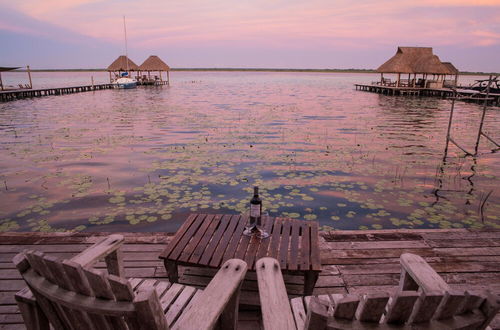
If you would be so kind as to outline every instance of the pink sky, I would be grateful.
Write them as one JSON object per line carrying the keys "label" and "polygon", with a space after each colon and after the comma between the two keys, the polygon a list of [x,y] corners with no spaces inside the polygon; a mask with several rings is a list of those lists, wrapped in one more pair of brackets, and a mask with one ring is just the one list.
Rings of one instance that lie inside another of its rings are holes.
{"label": "pink sky", "polygon": [[[104,67],[123,51],[122,15],[126,15],[130,57],[140,63],[148,54],[157,54],[174,67],[285,67],[308,68],[375,68],[393,54],[398,46],[431,46],[442,60],[453,61],[461,70],[500,71],[500,63],[493,63],[500,48],[500,0],[459,1],[447,0],[396,1],[390,0],[355,1],[315,0],[304,1],[288,0],[203,1],[197,0],[168,1],[156,0],[138,1],[60,0],[0,0],[0,11],[4,8],[23,16],[23,20],[0,16],[0,38],[13,34],[78,44],[80,38],[88,43],[94,40],[113,48],[93,56],[86,56],[88,67]],[[39,66],[52,67],[49,55]],[[40,28],[43,23],[50,24],[50,29]],[[64,67],[72,67],[71,63],[64,63]],[[30,19],[38,23],[30,25]],[[79,62],[77,66],[86,66]]]}

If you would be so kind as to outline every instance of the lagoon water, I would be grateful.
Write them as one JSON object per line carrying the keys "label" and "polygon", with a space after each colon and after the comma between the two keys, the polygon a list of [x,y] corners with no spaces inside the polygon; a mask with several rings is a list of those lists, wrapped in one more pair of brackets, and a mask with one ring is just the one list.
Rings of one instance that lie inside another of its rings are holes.
{"label": "lagoon water", "polygon": [[[264,209],[272,216],[283,216],[319,222],[323,229],[343,229],[500,227],[499,153],[490,152],[494,145],[482,139],[477,157],[467,157],[453,145],[444,155],[446,133],[451,101],[439,98],[397,97],[355,91],[353,83],[369,83],[379,78],[373,74],[237,72],[172,72],[172,86],[138,88],[134,90],[109,90],[22,100],[0,104],[0,231],[175,231],[190,212],[235,214],[246,213],[253,185],[261,187]],[[474,150],[482,109],[481,105],[456,102],[452,136],[468,149]],[[33,73],[34,87],[89,84],[92,75],[96,83],[107,82],[108,73],[88,72]],[[483,130],[500,142],[500,108],[489,108]],[[26,83],[26,73],[7,73],[1,76],[6,84]]]}

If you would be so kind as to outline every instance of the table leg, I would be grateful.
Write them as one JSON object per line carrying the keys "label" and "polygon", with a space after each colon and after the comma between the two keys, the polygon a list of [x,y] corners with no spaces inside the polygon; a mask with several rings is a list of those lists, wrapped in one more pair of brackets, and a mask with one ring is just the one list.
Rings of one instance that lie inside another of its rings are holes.
{"label": "table leg", "polygon": [[166,269],[169,280],[172,283],[178,283],[178,266],[176,262],[168,260],[164,260],[165,269]]}
{"label": "table leg", "polygon": [[313,294],[313,290],[317,281],[319,276],[319,272],[313,271],[306,271],[304,277],[304,296],[312,295]]}

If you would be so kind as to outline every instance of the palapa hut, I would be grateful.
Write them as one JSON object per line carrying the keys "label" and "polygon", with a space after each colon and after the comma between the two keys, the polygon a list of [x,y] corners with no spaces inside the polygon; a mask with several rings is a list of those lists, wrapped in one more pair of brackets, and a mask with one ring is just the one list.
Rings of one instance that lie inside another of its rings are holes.
{"label": "palapa hut", "polygon": [[[167,86],[169,83],[169,72],[170,68],[165,62],[155,55],[151,55],[140,65],[139,69],[142,73],[147,72],[147,78],[144,74],[140,79],[143,84],[148,82],[153,83],[158,80],[161,82],[163,81],[162,74],[164,70],[167,74]],[[155,76],[153,80],[151,77],[151,72],[158,72],[158,76]]]}
{"label": "palapa hut", "polygon": [[[114,81],[113,80],[112,76],[112,72],[115,73],[115,78],[120,76],[122,72],[135,71],[139,71],[139,66],[136,65],[132,60],[124,55],[120,55],[109,67],[108,65],[107,71],[109,72],[110,78],[110,82]],[[128,62],[128,67],[127,64],[127,60]]]}
{"label": "palapa hut", "polygon": [[[455,74],[449,67],[441,62],[438,56],[434,55],[431,47],[398,47],[396,54],[386,62],[379,67],[376,71],[381,73],[380,85],[388,85],[400,87],[442,88],[444,81],[446,75]],[[397,79],[394,83],[388,79],[384,79],[383,73],[397,74]],[[407,74],[408,79],[401,79],[402,74]],[[420,76],[417,82],[417,75]],[[429,75],[433,76],[429,79]]]}

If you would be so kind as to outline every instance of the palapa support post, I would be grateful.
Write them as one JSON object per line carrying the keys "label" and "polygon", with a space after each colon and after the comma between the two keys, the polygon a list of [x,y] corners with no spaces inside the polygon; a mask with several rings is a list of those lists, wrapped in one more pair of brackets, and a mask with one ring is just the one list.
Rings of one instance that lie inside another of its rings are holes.
{"label": "palapa support post", "polygon": [[0,90],[2,90],[3,92],[4,89],[2,80],[1,75],[1,71],[0,73]]}
{"label": "palapa support post", "polygon": [[32,82],[31,73],[29,65],[27,65],[27,69],[30,85],[30,89],[34,88],[33,87]]}
{"label": "palapa support post", "polygon": [[170,82],[169,77],[169,71],[167,71],[167,85],[170,85],[169,80]]}

